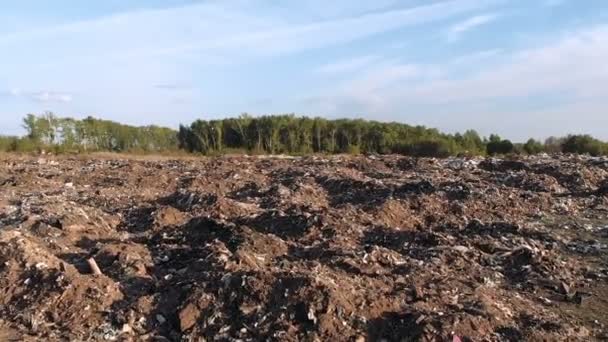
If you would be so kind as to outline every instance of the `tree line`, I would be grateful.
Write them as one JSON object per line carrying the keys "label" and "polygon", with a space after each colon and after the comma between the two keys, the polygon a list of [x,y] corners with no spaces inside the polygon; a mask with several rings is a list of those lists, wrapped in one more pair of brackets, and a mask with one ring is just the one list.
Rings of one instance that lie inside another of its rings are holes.
{"label": "tree line", "polygon": [[401,153],[421,156],[425,155],[446,156],[466,151],[477,154],[483,152],[485,147],[483,139],[474,131],[470,130],[463,134],[449,135],[443,134],[435,129],[398,123],[387,123],[357,119],[347,119],[331,120],[320,118],[299,117],[287,115],[253,117],[246,115],[240,117],[209,121],[197,120],[189,126],[180,126],[178,133],[179,147],[190,152],[217,153],[227,150],[244,150],[262,153],[306,154],[311,153]]}
{"label": "tree line", "polygon": [[176,131],[171,129],[152,125],[141,127],[126,125],[107,120],[102,120],[90,117],[81,120],[58,117],[51,113],[39,115],[28,114],[23,120],[23,126],[27,133],[25,137],[0,137],[0,150],[9,151],[21,151],[26,152],[46,149],[58,152],[92,152],[99,151],[122,152],[157,152],[177,150],[178,143]]}
{"label": "tree line", "polygon": [[346,119],[330,120],[322,118],[298,117],[294,115],[280,115],[255,117],[244,114],[238,117],[215,120],[197,120],[188,125],[180,125],[178,130],[155,126],[136,127],[90,117],[81,120],[58,117],[51,113],[40,115],[27,114],[22,123],[28,134],[23,137],[0,137],[0,151],[32,151],[45,149],[60,152],[108,151],[115,152],[172,152],[181,150],[193,153],[212,155],[231,153],[288,154],[333,153],[375,153],[384,154],[393,153],[423,157],[444,157],[455,155],[536,154],[560,152],[598,155],[608,155],[608,144],[588,135],[572,135],[560,138],[552,137],[542,142],[532,139],[524,143],[514,143],[495,134],[483,138],[474,130],[453,134],[442,133],[436,129],[393,122],[381,122],[358,119]]}
{"label": "tree line", "polygon": [[188,126],[180,126],[178,134],[179,147],[185,151],[212,154],[233,150],[240,150],[267,153],[305,154],[312,153],[377,153],[382,154],[393,153],[424,157],[444,157],[461,154],[468,155],[523,154],[554,153],[558,152],[588,154],[596,156],[608,154],[608,144],[588,135],[570,135],[566,137],[551,137],[542,142],[530,138],[526,143],[514,143],[495,134],[483,138],[474,130],[468,130],[463,133],[449,134],[441,133],[437,129],[394,122],[389,123],[356,119],[329,120],[322,118],[297,117],[293,115],[285,115],[253,117],[246,115],[240,117],[217,120],[197,120]]}

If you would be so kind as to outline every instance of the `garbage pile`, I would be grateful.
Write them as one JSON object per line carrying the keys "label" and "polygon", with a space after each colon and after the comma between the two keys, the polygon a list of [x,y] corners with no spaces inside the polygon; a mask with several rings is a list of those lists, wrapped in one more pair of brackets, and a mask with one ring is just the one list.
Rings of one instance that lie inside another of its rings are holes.
{"label": "garbage pile", "polygon": [[0,167],[0,340],[185,341],[451,341],[594,340],[608,337],[608,159],[564,155],[523,157],[518,159],[468,158],[435,159],[375,156],[250,157],[246,156],[172,160],[159,158],[53,157],[40,158],[5,156]]}

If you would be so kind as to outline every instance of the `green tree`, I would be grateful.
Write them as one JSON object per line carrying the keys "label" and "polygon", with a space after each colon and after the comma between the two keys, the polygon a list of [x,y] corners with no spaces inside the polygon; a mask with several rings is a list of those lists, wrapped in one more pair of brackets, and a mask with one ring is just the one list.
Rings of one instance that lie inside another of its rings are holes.
{"label": "green tree", "polygon": [[533,154],[537,154],[543,152],[544,150],[542,143],[539,142],[532,138],[530,138],[523,146],[523,150],[528,154],[532,155]]}
{"label": "green tree", "polygon": [[514,152],[514,146],[512,142],[508,140],[501,139],[498,135],[493,134],[489,136],[489,141],[486,146],[486,150],[488,155],[504,154],[508,154]]}
{"label": "green tree", "polygon": [[562,146],[562,152],[567,153],[589,154],[593,156],[597,156],[602,155],[608,153],[608,146],[604,143],[594,138],[589,135],[570,135],[563,141]]}

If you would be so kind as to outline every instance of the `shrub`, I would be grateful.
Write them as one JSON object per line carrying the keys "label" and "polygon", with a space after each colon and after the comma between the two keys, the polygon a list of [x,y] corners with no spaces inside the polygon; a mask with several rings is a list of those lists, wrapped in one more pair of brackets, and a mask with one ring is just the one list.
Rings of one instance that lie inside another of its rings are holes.
{"label": "shrub", "polygon": [[567,153],[589,154],[593,156],[605,155],[608,151],[608,145],[594,138],[589,135],[569,135],[564,141],[561,146],[562,152]]}
{"label": "shrub", "polygon": [[4,136],[0,136],[0,152],[11,152],[15,145],[15,142],[19,139],[16,137]]}
{"label": "shrub", "polygon": [[488,155],[504,154],[508,154],[513,152],[514,150],[514,146],[512,142],[508,140],[493,140],[495,141],[490,141],[487,145],[487,151]]}
{"label": "shrub", "polygon": [[404,144],[397,146],[393,152],[406,155],[418,157],[431,157],[444,158],[450,156],[452,153],[450,144],[447,142],[439,140],[432,140],[428,141],[423,141],[415,143],[409,144]]}
{"label": "shrub", "polygon": [[540,153],[544,151],[544,148],[542,144],[534,139],[530,138],[523,146],[524,151],[528,154],[536,154]]}

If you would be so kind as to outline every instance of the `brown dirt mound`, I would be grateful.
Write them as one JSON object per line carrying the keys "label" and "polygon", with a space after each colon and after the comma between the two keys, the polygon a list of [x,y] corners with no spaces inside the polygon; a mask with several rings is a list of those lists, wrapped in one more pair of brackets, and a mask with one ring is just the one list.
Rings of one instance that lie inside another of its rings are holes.
{"label": "brown dirt mound", "polygon": [[[228,157],[183,160],[58,158],[46,160],[22,157],[0,164],[0,340],[76,340],[189,341],[208,340],[261,341],[451,341],[455,335],[463,341],[580,340],[607,339],[608,239],[608,198],[605,194],[608,161],[557,155],[509,159],[417,159],[394,156],[346,156],[290,158],[271,157]],[[94,275],[88,262],[92,257],[103,274]]]}

